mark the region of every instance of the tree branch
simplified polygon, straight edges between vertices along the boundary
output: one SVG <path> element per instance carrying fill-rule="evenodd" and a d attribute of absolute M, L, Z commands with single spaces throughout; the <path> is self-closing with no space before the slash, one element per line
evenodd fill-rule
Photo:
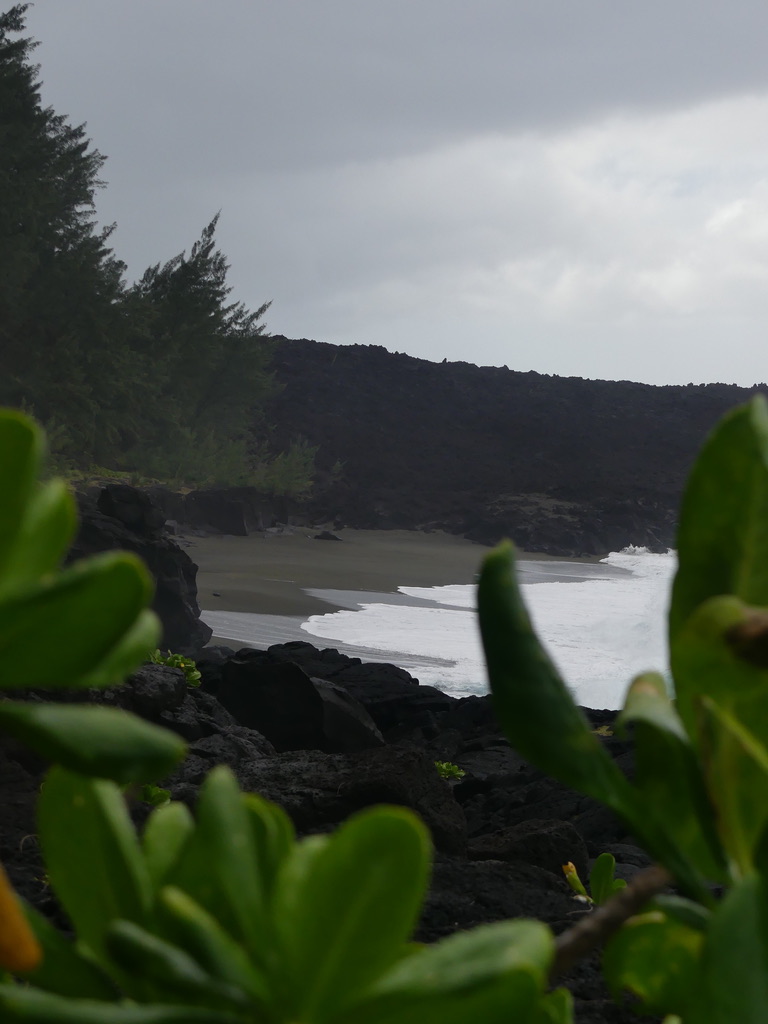
<path fill-rule="evenodd" d="M 672 883 L 672 875 L 664 868 L 655 864 L 638 873 L 629 884 L 606 903 L 587 915 L 577 924 L 560 935 L 556 941 L 556 954 L 550 974 L 550 981 L 568 971 L 577 961 L 602 944 L 623 925 L 625 921 L 635 914 L 652 898 Z"/>

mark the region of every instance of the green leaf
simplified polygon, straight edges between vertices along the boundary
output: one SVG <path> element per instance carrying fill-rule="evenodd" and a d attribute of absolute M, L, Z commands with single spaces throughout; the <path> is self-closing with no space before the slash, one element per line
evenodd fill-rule
<path fill-rule="evenodd" d="M 0 703 L 0 729 L 18 739 L 50 761 L 59 763 L 71 771 L 115 780 L 120 783 L 148 782 L 168 774 L 184 755 L 187 746 L 175 733 L 143 721 L 138 717 L 120 709 L 72 704 L 37 704 L 6 701 Z"/>
<path fill-rule="evenodd" d="M 537 639 L 515 578 L 514 548 L 506 541 L 489 554 L 483 562 L 478 589 L 478 612 L 494 708 L 501 724 L 513 747 L 540 769 L 570 786 L 605 803 L 619 812 L 631 813 L 633 798 L 629 784 L 593 734 L 588 722 L 576 705 L 557 670 Z"/>
<path fill-rule="evenodd" d="M 113 1001 L 118 997 L 118 991 L 107 975 L 93 962 L 86 957 L 74 942 L 61 933 L 41 914 L 31 906 L 25 905 L 24 910 L 28 920 L 43 950 L 43 959 L 36 969 L 23 975 L 25 981 L 38 988 L 64 996 Z"/>
<path fill-rule="evenodd" d="M 701 981 L 701 958 L 704 939 L 702 933 L 666 916 L 658 909 L 629 919 L 621 930 L 608 943 L 603 956 L 603 971 L 608 984 L 615 996 L 626 990 L 638 996 L 648 1011 L 685 1014 L 694 991 Z"/>
<path fill-rule="evenodd" d="M 271 893 L 278 871 L 293 849 L 295 840 L 295 831 L 292 821 L 281 807 L 254 794 L 243 794 L 243 800 L 250 822 L 253 833 L 256 851 L 257 867 L 261 880 L 261 887 L 265 895 Z"/>
<path fill-rule="evenodd" d="M 178 864 L 167 873 L 167 882 L 186 892 L 212 914 L 237 938 L 243 941 L 258 963 L 262 962 L 270 945 L 270 932 L 257 864 L 256 846 L 249 816 L 235 777 L 229 768 L 220 766 L 211 771 L 201 787 L 197 808 L 197 823 Z"/>
<path fill-rule="evenodd" d="M 732 639 L 750 624 L 755 611 L 735 596 L 722 596 L 706 600 L 689 618 L 678 634 L 671 655 L 676 689 L 677 709 L 695 746 L 701 749 L 699 710 L 701 697 L 710 697 L 720 706 L 734 713 L 764 745 L 768 747 L 768 703 L 763 695 L 768 691 L 768 669 L 742 656 L 739 645 Z"/>
<path fill-rule="evenodd" d="M 120 790 L 114 783 L 101 779 L 88 779 L 57 767 L 49 773 L 43 786 L 38 805 L 38 831 L 51 885 L 74 926 L 80 940 L 85 941 L 99 961 L 110 965 L 104 949 L 104 936 L 110 923 L 118 917 L 144 924 L 149 910 L 151 894 L 150 881 L 137 839 Z"/>
<path fill-rule="evenodd" d="M 297 871 L 290 857 L 279 877 L 274 900 L 274 914 L 280 949 L 295 1020 L 327 1019 L 396 962 L 416 923 L 427 883 L 430 854 L 429 832 L 417 817 L 404 808 L 382 806 L 354 815 L 327 842 L 310 846 L 313 855 L 308 859 L 301 853 L 302 843 L 296 851 Z"/>
<path fill-rule="evenodd" d="M 195 826 L 191 813 L 183 803 L 174 801 L 159 807 L 150 815 L 146 823 L 142 837 L 142 845 L 146 866 L 154 889 L 158 890 L 180 858 L 183 850 L 194 831 Z"/>
<path fill-rule="evenodd" d="M 633 725 L 636 753 L 635 784 L 648 811 L 640 825 L 640 833 L 654 855 L 665 863 L 690 890 L 704 893 L 706 879 L 725 881 L 728 873 L 713 821 L 713 814 L 697 759 L 682 722 L 669 699 L 663 678 L 655 673 L 646 673 L 636 678 L 630 686 L 623 711 L 616 722 L 619 727 Z M 651 818 L 659 823 L 658 836 L 663 839 L 662 846 L 657 845 L 657 834 L 649 828 Z M 670 861 L 670 846 L 676 851 Z"/>
<path fill-rule="evenodd" d="M 545 990 L 554 950 L 553 936 L 546 926 L 536 921 L 515 920 L 481 926 L 470 931 L 457 933 L 399 962 L 365 993 L 365 997 L 341 1019 L 346 1022 L 358 1021 L 362 1024 L 464 1024 L 468 1021 L 481 1021 L 485 1024 L 540 1023 L 539 1004 Z"/>
<path fill-rule="evenodd" d="M 65 687 L 90 686 L 89 673 L 114 650 L 151 598 L 153 584 L 145 567 L 137 557 L 127 552 L 108 552 L 79 563 L 19 598 L 0 602 L 0 686 L 12 688 L 29 687 Z"/>
<path fill-rule="evenodd" d="M 243 948 L 221 925 L 214 917 L 182 891 L 174 887 L 167 886 L 161 890 L 157 906 L 158 922 L 163 934 L 191 955 L 214 978 L 239 988 L 246 993 L 254 1004 L 265 1010 L 271 1001 L 267 980 L 252 964 Z"/>
<path fill-rule="evenodd" d="M 40 469 L 44 450 L 44 435 L 38 426 L 25 415 L 8 409 L 0 409 L 0 494 L 3 498 L 0 502 L 0 579 L 2 579 L 12 555 L 28 503 L 32 495 Z"/>
<path fill-rule="evenodd" d="M 713 915 L 703 948 L 701 982 L 697 987 L 695 1006 L 684 1018 L 686 1024 L 764 1024 L 768 1017 L 768 946 L 766 942 L 766 894 L 764 880 L 754 875 L 743 880 L 728 892 Z"/>
<path fill-rule="evenodd" d="M 574 1018 L 574 1011 L 573 998 L 569 990 L 561 987 L 546 994 L 540 1002 L 536 1024 L 573 1024 Z"/>
<path fill-rule="evenodd" d="M 162 633 L 162 626 L 156 614 L 147 608 L 139 612 L 133 624 L 129 626 L 115 645 L 95 666 L 80 677 L 79 687 L 105 687 L 120 683 L 147 660 L 148 653 L 158 641 Z"/>
<path fill-rule="evenodd" d="M 695 930 L 706 932 L 709 926 L 712 911 L 695 902 L 680 896 L 668 894 L 660 894 L 655 897 L 650 906 L 662 911 L 667 918 L 675 920 Z"/>
<path fill-rule="evenodd" d="M 0 1018 L 4 1024 L 247 1024 L 247 1018 L 221 1010 L 199 1009 L 194 1006 L 141 1005 L 125 1003 L 113 1004 L 89 1000 L 71 999 L 30 988 L 0 984 Z"/>
<path fill-rule="evenodd" d="M 598 905 L 605 903 L 613 894 L 616 890 L 614 885 L 615 859 L 611 853 L 605 851 L 595 860 L 590 875 L 590 891 L 592 899 Z"/>
<path fill-rule="evenodd" d="M 114 962 L 130 976 L 140 978 L 143 983 L 151 985 L 158 994 L 159 1001 L 167 1001 L 168 997 L 191 1005 L 217 1007 L 223 1005 L 234 1010 L 247 1007 L 250 1002 L 244 992 L 237 987 L 214 978 L 187 952 L 130 921 L 117 920 L 111 923 L 106 933 L 106 946 Z"/>
<path fill-rule="evenodd" d="M 682 502 L 677 540 L 679 566 L 673 586 L 669 620 L 670 646 L 673 651 L 677 637 L 687 620 L 704 601 L 718 595 L 735 595 L 748 604 L 768 605 L 768 404 L 763 396 L 755 396 L 750 403 L 731 412 L 716 427 L 701 450 L 689 477 Z"/>
<path fill-rule="evenodd" d="M 29 500 L 13 545 L 8 554 L 0 579 L 0 596 L 37 583 L 41 578 L 57 569 L 71 542 L 76 526 L 76 510 L 74 498 L 63 480 L 54 480 L 38 487 Z"/>
<path fill-rule="evenodd" d="M 708 698 L 702 698 L 700 703 L 704 752 L 702 756 L 707 777 L 709 791 L 715 810 L 714 816 L 722 844 L 728 855 L 733 870 L 737 877 L 750 872 L 754 865 L 754 855 L 757 844 L 768 821 L 768 806 L 765 801 L 768 788 L 768 752 L 758 739 L 730 713 Z"/>

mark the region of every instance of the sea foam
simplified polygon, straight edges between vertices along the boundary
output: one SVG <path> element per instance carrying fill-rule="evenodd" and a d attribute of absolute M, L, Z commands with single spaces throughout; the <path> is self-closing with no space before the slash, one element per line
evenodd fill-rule
<path fill-rule="evenodd" d="M 651 669 L 666 671 L 667 659 L 665 624 L 671 580 L 677 563 L 673 553 L 655 554 L 634 546 L 609 555 L 599 563 L 547 562 L 520 562 L 524 596 L 539 636 L 580 704 L 597 708 L 620 708 L 628 683 L 637 672 Z M 419 665 L 418 679 L 457 696 L 487 692 L 482 651 L 475 618 L 475 587 L 458 585 L 429 588 L 400 587 L 400 593 L 418 604 L 365 603 L 358 609 L 312 616 L 302 627 L 312 637 L 341 642 L 391 655 L 394 663 L 410 655 L 436 659 L 436 665 Z"/>

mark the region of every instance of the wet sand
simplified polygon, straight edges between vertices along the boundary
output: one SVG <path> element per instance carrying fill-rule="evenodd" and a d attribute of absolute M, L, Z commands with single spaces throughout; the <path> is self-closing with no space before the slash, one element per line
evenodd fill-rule
<path fill-rule="evenodd" d="M 184 547 L 198 566 L 198 599 L 201 609 L 303 617 L 334 610 L 334 603 L 306 593 L 305 589 L 395 593 L 399 586 L 432 586 L 473 583 L 487 548 L 453 535 L 404 531 L 362 531 L 347 529 L 338 532 L 341 542 L 314 540 L 314 531 L 246 536 L 187 537 Z"/>
<path fill-rule="evenodd" d="M 474 583 L 487 547 L 458 537 L 438 532 L 396 531 L 364 531 L 347 529 L 336 532 L 342 541 L 314 540 L 316 530 L 261 534 L 248 537 L 220 536 L 182 538 L 185 548 L 198 566 L 198 602 L 215 631 L 211 643 L 265 648 L 274 643 L 314 639 L 300 626 L 309 616 L 370 603 L 429 603 L 397 594 L 398 586 L 427 587 Z M 581 578 L 573 564 L 550 556 L 519 552 L 520 559 L 537 561 L 520 569 L 531 580 Z M 356 657 L 365 654 L 361 649 L 333 643 Z M 379 653 L 369 650 L 367 660 L 383 660 Z M 416 661 L 435 659 L 408 659 L 408 667 L 418 668 Z"/>

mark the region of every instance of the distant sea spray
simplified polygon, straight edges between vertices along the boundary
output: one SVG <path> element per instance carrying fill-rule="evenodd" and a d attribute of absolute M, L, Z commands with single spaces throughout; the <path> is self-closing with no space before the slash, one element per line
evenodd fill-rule
<path fill-rule="evenodd" d="M 538 633 L 580 704 L 595 708 L 620 708 L 628 683 L 640 670 L 667 671 L 666 620 L 670 587 L 676 564 L 675 553 L 653 554 L 644 548 L 628 547 L 596 563 L 533 560 L 519 562 L 524 595 Z M 456 696 L 486 693 L 484 664 L 474 611 L 475 586 L 455 585 L 430 588 L 401 587 L 398 591 L 414 604 L 366 603 L 357 609 L 312 616 L 302 627 L 308 636 L 368 649 L 407 667 L 409 657 L 418 658 L 418 669 L 411 669 L 424 684 L 433 685 Z"/>

